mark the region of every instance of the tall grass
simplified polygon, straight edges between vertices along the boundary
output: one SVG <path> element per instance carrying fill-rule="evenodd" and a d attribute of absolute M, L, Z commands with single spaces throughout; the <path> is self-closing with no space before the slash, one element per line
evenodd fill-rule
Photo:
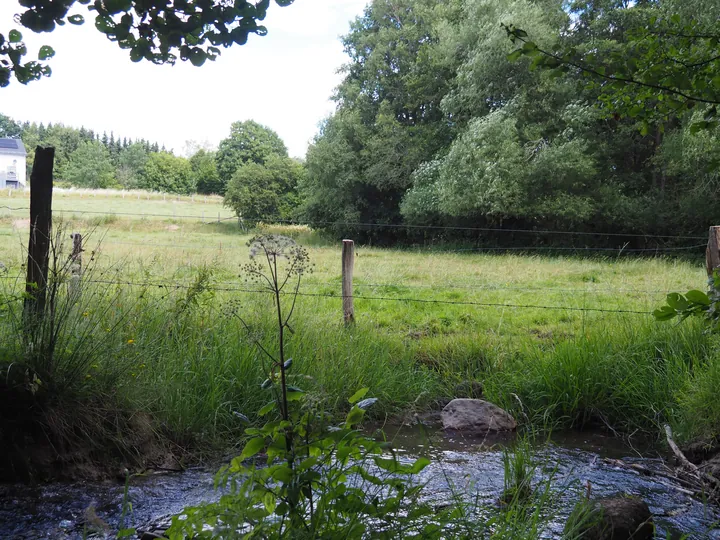
<path fill-rule="evenodd" d="M 680 325 L 656 323 L 647 315 L 532 308 L 473 306 L 466 302 L 614 309 L 651 310 L 662 302 L 665 290 L 703 287 L 703 267 L 671 259 L 629 259 L 620 261 L 589 258 L 444 253 L 358 248 L 356 267 L 356 326 L 343 326 L 339 299 L 322 296 L 340 294 L 339 248 L 307 228 L 261 225 L 263 231 L 289 234 L 308 244 L 316 271 L 305 280 L 299 302 L 288 350 L 302 383 L 328 410 L 339 413 L 348 408 L 344 397 L 367 385 L 380 400 L 371 413 L 388 417 L 410 409 L 423 410 L 452 395 L 458 382 L 477 381 L 483 384 L 487 398 L 512 411 L 521 422 L 546 429 L 601 427 L 625 435 L 637 432 L 653 436 L 661 423 L 670 422 L 679 437 L 715 436 L 720 430 L 720 403 L 712 397 L 720 382 L 720 351 L 717 338 L 704 333 L 701 323 L 688 321 Z M 253 417 L 263 403 L 255 341 L 270 333 L 269 297 L 231 289 L 249 289 L 239 278 L 239 265 L 247 261 L 246 238 L 236 224 L 186 225 L 170 231 L 164 222 L 125 219 L 104 221 L 103 243 L 94 253 L 97 269 L 94 281 L 118 281 L 117 285 L 96 283 L 87 275 L 82 302 L 69 311 L 52 369 L 38 378 L 57 395 L 69 395 L 148 415 L 157 430 L 179 443 L 197 448 L 215 448 L 235 440 L 242 431 L 237 413 Z M 10 304 L 0 308 L 0 369 L 17 375 L 29 389 L 20 366 L 27 361 L 16 322 L 20 301 L 11 302 L 23 282 L 20 277 L 12 291 L 13 280 L 3 279 Z M 23 231 L 14 229 L 13 236 L 0 237 L 7 276 L 21 275 Z M 232 313 L 238 309 L 253 328 L 248 334 Z M 459 304 L 407 302 L 406 297 Z M 39 372 L 44 357 L 37 357 L 34 369 Z"/>
<path fill-rule="evenodd" d="M 587 330 L 584 334 L 549 345 L 532 337 L 510 339 L 484 333 L 414 338 L 378 330 L 378 326 L 362 321 L 348 330 L 333 310 L 322 309 L 323 299 L 301 299 L 295 332 L 288 341 L 288 353 L 294 360 L 294 374 L 327 410 L 343 413 L 347 406 L 344 397 L 360 387 L 369 387 L 380 400 L 374 415 L 394 415 L 408 409 L 426 410 L 437 400 L 451 396 L 456 383 L 472 379 L 483 383 L 486 398 L 510 410 L 523 422 L 544 428 L 608 428 L 624 435 L 639 431 L 653 436 L 663 422 L 671 422 L 680 437 L 716 434 L 720 423 L 720 402 L 711 398 L 720 381 L 720 351 L 717 338 L 707 335 L 700 324 L 689 321 L 677 327 L 622 317 Z M 243 431 L 237 412 L 253 418 L 266 399 L 258 386 L 263 377 L 254 342 L 270 333 L 273 322 L 267 316 L 270 299 L 262 295 L 244 295 L 238 298 L 219 297 L 209 288 L 200 288 L 190 303 L 187 290 L 87 285 L 83 293 L 88 302 L 73 312 L 74 321 L 63 330 L 52 370 L 45 368 L 40 357 L 33 366 L 43 383 L 56 394 L 111 395 L 119 402 L 152 415 L 161 431 L 181 444 L 210 447 L 226 444 Z M 16 329 L 5 317 L 0 325 L 3 335 L 0 358 L 6 372 L 18 369 L 21 352 Z M 253 328 L 250 334 L 233 317 L 233 310 L 241 310 Z"/>

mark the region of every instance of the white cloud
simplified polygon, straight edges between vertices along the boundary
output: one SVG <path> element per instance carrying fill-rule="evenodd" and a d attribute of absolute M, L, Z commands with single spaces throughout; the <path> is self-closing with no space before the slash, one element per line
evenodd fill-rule
<path fill-rule="evenodd" d="M 156 66 L 147 62 L 133 64 L 128 55 L 96 30 L 91 18 L 81 27 L 66 25 L 49 34 L 34 35 L 25 30 L 24 36 L 31 55 L 46 43 L 58 52 L 51 62 L 53 76 L 24 86 L 13 80 L 8 88 L 0 89 L 0 112 L 22 121 L 59 122 L 78 127 L 82 125 L 100 132 L 113 130 L 116 135 L 154 140 L 181 153 L 187 139 L 217 143 L 226 136 L 232 121 L 253 119 L 276 130 L 288 145 L 291 155 L 303 156 L 319 122 L 335 108 L 329 98 L 340 79 L 337 70 L 347 60 L 338 37 L 348 31 L 350 20 L 361 14 L 367 0 L 298 0 L 284 9 L 273 4 L 264 23 L 269 31 L 265 38 L 251 35 L 246 46 L 224 49 L 220 58 L 198 69 L 182 61 L 173 66 Z M 23 10 L 14 0 L 2 0 L 0 7 L 0 30 L 4 33 L 15 26 L 12 15 Z"/>

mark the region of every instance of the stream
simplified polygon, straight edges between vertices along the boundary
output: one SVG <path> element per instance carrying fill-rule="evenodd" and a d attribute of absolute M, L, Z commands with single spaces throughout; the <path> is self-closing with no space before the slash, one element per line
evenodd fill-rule
<path fill-rule="evenodd" d="M 637 463 L 649 469 L 659 469 L 663 461 L 649 449 L 642 449 L 642 454 L 612 438 L 599 434 L 574 434 L 553 435 L 552 441 L 536 446 L 537 469 L 536 483 L 551 475 L 555 502 L 554 515 L 545 538 L 559 538 L 566 517 L 589 481 L 594 498 L 621 494 L 636 495 L 646 501 L 654 515 L 658 538 L 679 538 L 683 533 L 692 538 L 720 539 L 720 510 L 691 497 L 679 485 L 659 476 L 642 475 L 627 467 L 620 467 L 604 458 L 621 459 L 626 463 Z M 83 523 L 87 517 L 98 518 L 112 529 L 117 529 L 123 511 L 124 485 L 116 483 L 58 483 L 38 486 L 18 485 L 0 485 L 0 539 L 74 539 L 83 537 Z M 388 436 L 406 457 L 425 455 L 433 461 L 419 476 L 427 485 L 426 490 L 433 500 L 447 500 L 453 489 L 470 495 L 488 506 L 494 505 L 503 489 L 502 441 L 482 441 L 447 437 L 439 432 L 421 434 L 417 428 L 385 428 Z M 126 518 L 125 526 L 141 526 L 179 512 L 186 506 L 212 500 L 217 496 L 213 489 L 213 470 L 190 470 L 183 473 L 142 476 L 132 478 L 128 494 L 133 510 Z"/>

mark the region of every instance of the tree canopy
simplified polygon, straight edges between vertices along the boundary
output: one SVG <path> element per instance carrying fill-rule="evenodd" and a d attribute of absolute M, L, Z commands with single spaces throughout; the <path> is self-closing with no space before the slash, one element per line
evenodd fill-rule
<path fill-rule="evenodd" d="M 441 235 L 467 236 L 478 242 L 494 242 L 487 234 L 453 232 L 454 228 L 477 227 L 668 234 L 699 233 L 720 216 L 713 202 L 720 194 L 716 149 L 720 139 L 715 119 L 720 83 L 719 6 L 711 0 L 697 0 L 706 7 L 692 10 L 679 0 L 572 0 L 373 0 L 343 40 L 350 57 L 335 96 L 338 110 L 324 122 L 308 152 L 303 211 L 307 221 L 338 223 L 336 231 L 348 232 L 347 222 L 383 225 L 357 227 L 356 238 L 385 240 L 425 238 L 427 231 L 402 225 L 445 227 Z M 517 243 L 562 241 L 560 237 L 514 236 Z M 607 237 L 593 237 L 594 242 L 611 242 Z M 645 246 L 642 236 L 632 242 Z"/>
<path fill-rule="evenodd" d="M 235 211 L 238 216 L 251 221 L 268 220 L 285 220 L 292 219 L 299 202 L 298 187 L 303 175 L 303 166 L 289 158 L 272 154 L 261 164 L 253 162 L 248 162 L 239 167 L 228 184 L 224 199 L 224 205 Z"/>
<path fill-rule="evenodd" d="M 232 2 L 221 0 L 177 0 L 172 3 L 162 0 L 18 0 L 24 9 L 16 19 L 19 26 L 34 32 L 51 32 L 59 25 L 84 23 L 85 17 L 80 11 L 85 11 L 94 17 L 96 28 L 122 49 L 127 50 L 132 61 L 147 60 L 157 64 L 174 63 L 178 58 L 200 67 L 207 60 L 215 60 L 220 54 L 220 48 L 246 44 L 249 34 L 266 35 L 267 29 L 258 22 L 264 20 L 271 0 L 236 0 Z M 12 29 L 5 33 L 0 33 L 0 87 L 8 86 L 13 75 L 22 84 L 51 75 L 51 69 L 45 62 L 56 53 L 49 45 L 41 47 L 36 60 L 27 60 L 28 51 L 20 30 Z M 294 0 L 274 0 L 280 6 L 290 5 Z"/>
<path fill-rule="evenodd" d="M 225 187 L 238 169 L 243 165 L 249 163 L 264 164 L 270 155 L 276 155 L 282 157 L 288 157 L 288 151 L 283 141 L 275 131 L 252 120 L 241 122 L 234 122 L 231 126 L 231 131 L 229 136 L 220 142 L 216 156 L 218 173 L 221 184 L 221 193 L 225 193 Z"/>

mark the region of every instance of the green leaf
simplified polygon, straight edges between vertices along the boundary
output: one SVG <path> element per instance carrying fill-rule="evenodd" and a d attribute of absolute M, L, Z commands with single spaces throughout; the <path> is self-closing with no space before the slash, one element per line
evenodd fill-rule
<path fill-rule="evenodd" d="M 685 298 L 681 294 L 677 293 L 671 293 L 667 295 L 667 302 L 669 306 L 677 311 L 682 311 L 686 310 L 689 306 L 689 304 Z"/>
<path fill-rule="evenodd" d="M 45 45 L 41 47 L 38 56 L 39 61 L 43 61 L 53 57 L 55 53 L 54 49 L 49 46 Z"/>
<path fill-rule="evenodd" d="M 258 411 L 258 415 L 260 416 L 264 416 L 271 412 L 274 408 L 275 409 L 276 405 L 275 401 L 271 401 L 265 405 Z"/>
<path fill-rule="evenodd" d="M 13 29 L 9 31 L 8 38 L 10 43 L 19 43 L 22 39 L 22 34 L 18 31 Z"/>
<path fill-rule="evenodd" d="M 67 21 L 74 25 L 82 25 L 84 22 L 84 17 L 81 15 L 77 14 L 69 16 Z"/>
<path fill-rule="evenodd" d="M 512 62 L 516 61 L 523 55 L 523 51 L 520 49 L 518 49 L 513 51 L 507 55 L 507 60 Z"/>
<path fill-rule="evenodd" d="M 269 492 L 264 495 L 263 499 L 263 503 L 266 510 L 268 514 L 274 513 L 277 505 L 277 501 L 275 495 L 271 492 Z"/>
<path fill-rule="evenodd" d="M 190 62 L 195 66 L 198 67 L 202 66 L 205 62 L 207 58 L 205 51 L 195 46 L 190 52 L 189 57 Z"/>
<path fill-rule="evenodd" d="M 271 379 L 267 378 L 261 385 L 261 389 L 269 389 L 272 384 L 272 383 Z"/>
<path fill-rule="evenodd" d="M 669 306 L 663 306 L 653 312 L 654 318 L 659 321 L 667 321 L 672 319 L 676 317 L 677 313 L 674 309 Z"/>
<path fill-rule="evenodd" d="M 304 396 L 305 392 L 299 388 L 292 386 L 288 386 L 286 396 L 288 402 L 301 400 Z"/>
<path fill-rule="evenodd" d="M 247 442 L 240 456 L 241 460 L 247 459 L 255 455 L 262 449 L 265 447 L 265 439 L 261 437 L 255 437 Z"/>
<path fill-rule="evenodd" d="M 365 396 L 369 390 L 369 387 L 366 387 L 359 390 L 348 399 L 349 404 L 354 404 Z"/>
<path fill-rule="evenodd" d="M 707 294 L 701 291 L 697 290 L 691 290 L 686 293 L 685 297 L 691 302 L 705 306 L 710 306 L 710 300 Z"/>
<path fill-rule="evenodd" d="M 346 427 L 351 427 L 357 424 L 363 419 L 365 411 L 355 405 L 348 414 L 346 418 Z"/>

